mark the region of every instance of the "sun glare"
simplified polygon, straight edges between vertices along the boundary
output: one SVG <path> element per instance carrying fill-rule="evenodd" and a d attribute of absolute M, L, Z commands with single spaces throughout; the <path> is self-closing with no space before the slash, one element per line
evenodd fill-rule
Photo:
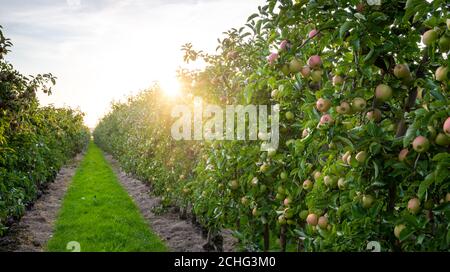
<path fill-rule="evenodd" d="M 175 78 L 168 78 L 159 81 L 161 89 L 167 96 L 172 97 L 176 97 L 180 95 L 181 91 L 181 86 L 179 81 Z"/>

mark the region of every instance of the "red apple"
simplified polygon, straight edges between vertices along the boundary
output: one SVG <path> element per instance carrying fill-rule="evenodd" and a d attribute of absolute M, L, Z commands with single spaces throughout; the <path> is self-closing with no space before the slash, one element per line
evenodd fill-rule
<path fill-rule="evenodd" d="M 278 58 L 279 57 L 278 53 L 271 53 L 268 57 L 268 61 L 270 65 L 273 65 Z"/>
<path fill-rule="evenodd" d="M 318 216 L 316 214 L 312 213 L 307 216 L 306 221 L 309 225 L 314 226 L 316 226 L 318 223 Z"/>
<path fill-rule="evenodd" d="M 402 149 L 399 153 L 398 157 L 399 161 L 404 161 L 406 158 L 409 152 L 409 150 L 407 149 Z"/>
<path fill-rule="evenodd" d="M 413 147 L 414 150 L 419 153 L 426 152 L 429 148 L 429 140 L 423 136 L 417 136 L 412 143 Z"/>
<path fill-rule="evenodd" d="M 319 33 L 318 30 L 314 29 L 310 31 L 308 35 L 308 36 L 310 39 L 315 37 Z"/>
<path fill-rule="evenodd" d="M 378 109 L 374 109 L 374 110 L 367 112 L 366 117 L 370 120 L 375 122 L 379 122 L 381 120 L 382 116 L 382 114 L 380 110 Z"/>
<path fill-rule="evenodd" d="M 316 108 L 321 112 L 326 112 L 330 109 L 331 105 L 331 101 L 329 99 L 319 98 L 316 103 Z"/>
<path fill-rule="evenodd" d="M 284 40 L 280 43 L 279 48 L 281 51 L 288 50 L 290 46 L 290 44 L 288 40 Z"/>
<path fill-rule="evenodd" d="M 302 138 L 304 138 L 308 136 L 309 134 L 309 130 L 308 129 L 304 129 L 302 132 Z"/>
<path fill-rule="evenodd" d="M 333 118 L 330 116 L 332 115 L 326 114 L 322 116 L 320 120 L 320 124 L 332 124 L 333 122 Z"/>
<path fill-rule="evenodd" d="M 317 223 L 320 228 L 322 229 L 326 229 L 328 225 L 328 218 L 325 216 L 321 216 L 320 218 L 319 216 L 318 222 L 319 223 Z"/>
<path fill-rule="evenodd" d="M 315 55 L 311 56 L 308 60 L 308 64 L 310 68 L 315 69 L 319 68 L 322 64 L 322 62 L 321 57 L 317 55 Z"/>
<path fill-rule="evenodd" d="M 351 107 L 349 103 L 344 101 L 345 102 L 341 102 L 340 106 L 338 106 L 336 107 L 336 111 L 340 114 L 349 114 L 351 110 Z"/>
<path fill-rule="evenodd" d="M 311 73 L 311 68 L 310 70 L 309 66 L 304 66 L 300 71 L 301 75 L 305 78 L 308 78 L 309 77 Z"/>
<path fill-rule="evenodd" d="M 413 198 L 409 200 L 407 207 L 411 214 L 417 214 L 420 210 L 420 200 L 417 198 Z"/>
<path fill-rule="evenodd" d="M 308 190 L 312 189 L 313 185 L 313 182 L 310 180 L 308 179 L 304 181 L 303 184 L 303 189 Z"/>
<path fill-rule="evenodd" d="M 285 206 L 289 206 L 290 205 L 292 201 L 291 198 L 287 197 L 289 198 L 285 198 L 283 202 L 283 203 Z"/>
<path fill-rule="evenodd" d="M 448 135 L 449 137 L 450 135 L 450 117 L 448 117 L 444 123 L 443 128 L 444 133 Z"/>

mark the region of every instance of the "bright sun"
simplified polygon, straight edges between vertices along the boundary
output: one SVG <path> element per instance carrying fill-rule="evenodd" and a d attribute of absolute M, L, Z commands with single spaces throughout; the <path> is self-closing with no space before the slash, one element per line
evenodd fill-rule
<path fill-rule="evenodd" d="M 159 81 L 160 85 L 161 88 L 166 95 L 170 97 L 177 97 L 181 92 L 181 86 L 179 81 L 175 78 L 166 78 Z"/>

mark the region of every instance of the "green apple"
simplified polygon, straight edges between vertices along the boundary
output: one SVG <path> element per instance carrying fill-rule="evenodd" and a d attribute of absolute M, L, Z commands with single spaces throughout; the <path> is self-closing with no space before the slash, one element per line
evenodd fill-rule
<path fill-rule="evenodd" d="M 291 73 L 295 73 L 300 72 L 303 66 L 301 62 L 298 60 L 294 58 L 294 60 L 293 58 L 289 64 L 289 69 Z"/>
<path fill-rule="evenodd" d="M 304 181 L 303 184 L 303 188 L 306 190 L 311 190 L 313 186 L 313 182 L 309 179 L 308 179 Z"/>
<path fill-rule="evenodd" d="M 407 64 L 397 64 L 394 68 L 394 74 L 397 78 L 402 79 L 408 78 L 412 76 L 411 75 L 409 68 Z"/>
<path fill-rule="evenodd" d="M 366 107 L 367 103 L 365 99 L 358 97 L 357 97 L 353 99 L 352 104 L 352 109 L 357 112 L 359 112 L 363 111 Z"/>
<path fill-rule="evenodd" d="M 448 80 L 448 67 L 441 66 L 436 70 L 435 74 L 437 82 L 438 81 L 443 82 L 447 80 Z"/>
<path fill-rule="evenodd" d="M 335 75 L 332 79 L 332 82 L 334 86 L 342 85 L 343 81 L 344 83 L 344 79 L 343 77 L 339 75 Z"/>
<path fill-rule="evenodd" d="M 323 216 L 319 217 L 317 225 L 322 229 L 326 229 L 328 225 L 328 218 L 326 216 Z"/>
<path fill-rule="evenodd" d="M 427 46 L 429 46 L 435 42 L 438 38 L 438 32 L 433 29 L 432 29 L 425 32 L 422 37 L 422 43 Z"/>
<path fill-rule="evenodd" d="M 396 225 L 394 229 L 394 234 L 397 239 L 401 238 L 400 237 L 400 233 L 407 227 L 403 224 L 399 224 L 401 225 Z"/>
<path fill-rule="evenodd" d="M 392 97 L 392 88 L 389 86 L 385 84 L 380 84 L 376 87 L 375 94 L 376 98 L 381 101 L 386 101 Z"/>
<path fill-rule="evenodd" d="M 285 116 L 287 120 L 293 120 L 294 118 L 294 114 L 291 112 L 289 111 L 285 113 Z"/>
<path fill-rule="evenodd" d="M 450 49 L 450 37 L 444 34 L 439 40 L 438 44 L 441 52 L 444 53 L 448 52 Z"/>
<path fill-rule="evenodd" d="M 269 169 L 269 165 L 267 163 L 263 163 L 260 167 L 260 172 L 262 173 L 266 173 Z"/>
<path fill-rule="evenodd" d="M 442 146 L 446 146 L 450 145 L 450 137 L 443 133 L 439 133 L 436 137 L 435 140 L 436 144 Z"/>
<path fill-rule="evenodd" d="M 230 182 L 230 186 L 232 190 L 237 190 L 239 187 L 239 182 L 237 180 L 233 180 Z"/>
<path fill-rule="evenodd" d="M 360 163 L 364 163 L 367 157 L 367 153 L 364 151 L 359 151 L 361 152 L 357 153 L 356 157 L 355 157 L 358 162 Z"/>
<path fill-rule="evenodd" d="M 323 71 L 321 70 L 313 70 L 310 75 L 313 82 L 317 82 L 321 81 L 323 73 Z"/>
<path fill-rule="evenodd" d="M 371 207 L 374 201 L 374 200 L 373 196 L 369 195 L 364 195 L 362 198 L 362 206 L 367 209 Z"/>
<path fill-rule="evenodd" d="M 345 190 L 346 188 L 347 183 L 345 179 L 343 178 L 339 178 L 338 181 L 338 188 L 341 190 Z"/>

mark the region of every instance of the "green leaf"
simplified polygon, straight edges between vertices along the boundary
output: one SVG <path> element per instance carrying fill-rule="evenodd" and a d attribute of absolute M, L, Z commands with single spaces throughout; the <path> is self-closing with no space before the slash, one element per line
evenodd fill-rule
<path fill-rule="evenodd" d="M 374 169 L 375 173 L 373 174 L 375 175 L 374 178 L 375 180 L 378 176 L 379 174 L 379 168 L 376 162 L 374 161 L 373 160 Z"/>
<path fill-rule="evenodd" d="M 447 245 L 450 245 L 450 228 L 447 233 L 446 239 L 447 243 Z"/>
<path fill-rule="evenodd" d="M 421 199 L 423 199 L 427 190 L 432 183 L 434 182 L 435 178 L 435 176 L 433 172 L 425 177 L 424 181 L 421 182 L 419 186 L 418 193 L 418 197 Z"/>
<path fill-rule="evenodd" d="M 414 137 L 415 137 L 417 129 L 416 129 L 415 125 L 410 125 L 407 130 L 403 139 L 403 147 L 406 148 L 411 142 Z"/>
<path fill-rule="evenodd" d="M 257 13 L 256 13 L 252 14 L 252 15 L 248 17 L 247 21 L 250 21 L 259 16 L 259 14 Z"/>
<path fill-rule="evenodd" d="M 426 13 L 427 2 L 424 0 L 409 0 L 406 2 L 405 9 L 405 13 L 403 18 L 403 22 L 407 24 L 408 20 L 418 12 L 420 11 L 422 12 L 425 10 Z"/>
<path fill-rule="evenodd" d="M 441 93 L 438 89 L 431 89 L 430 92 L 431 95 L 438 100 L 442 101 L 446 101 L 446 99 Z"/>
<path fill-rule="evenodd" d="M 337 138 L 341 141 L 343 142 L 349 146 L 353 149 L 355 149 L 353 143 L 348 139 L 341 136 L 336 136 L 336 138 Z"/>
<path fill-rule="evenodd" d="M 339 37 L 342 39 L 344 35 L 352 26 L 352 22 L 351 21 L 347 21 L 343 24 L 342 24 L 339 30 Z"/>
<path fill-rule="evenodd" d="M 440 211 L 438 212 L 446 211 L 450 211 L 450 202 L 445 202 L 447 203 L 444 203 L 433 209 L 433 211 Z"/>
<path fill-rule="evenodd" d="M 402 242 L 403 241 L 407 239 L 411 236 L 412 236 L 415 230 L 411 228 L 407 227 L 401 231 L 400 234 L 399 240 Z"/>

